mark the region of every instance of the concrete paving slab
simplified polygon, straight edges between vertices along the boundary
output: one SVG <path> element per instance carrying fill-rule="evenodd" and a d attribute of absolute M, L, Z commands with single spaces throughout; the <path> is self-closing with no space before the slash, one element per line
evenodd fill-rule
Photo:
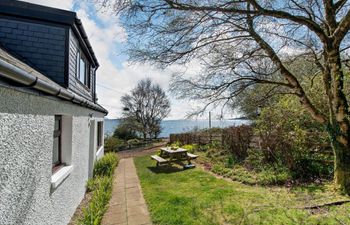
<path fill-rule="evenodd" d="M 112 195 L 107 212 L 106 212 L 102 221 L 102 225 L 152 225 L 149 212 L 143 196 L 141 188 L 139 179 L 137 175 L 135 166 L 132 158 L 122 158 L 115 172 L 114 178 Z"/>

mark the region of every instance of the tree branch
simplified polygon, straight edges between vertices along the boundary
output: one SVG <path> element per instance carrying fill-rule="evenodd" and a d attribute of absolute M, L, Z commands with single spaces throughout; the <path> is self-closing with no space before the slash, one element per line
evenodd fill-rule
<path fill-rule="evenodd" d="M 248 14 L 247 21 L 249 27 L 249 31 L 252 36 L 261 47 L 263 49 L 267 52 L 267 54 L 276 65 L 280 69 L 281 73 L 292 87 L 293 87 L 301 102 L 306 108 L 314 119 L 321 123 L 326 123 L 326 117 L 320 112 L 319 112 L 306 95 L 305 91 L 304 91 L 299 82 L 293 74 L 285 67 L 280 59 L 269 44 L 264 40 L 262 38 L 254 29 L 253 23 L 253 19 Z"/>
<path fill-rule="evenodd" d="M 248 15 L 246 14 L 255 15 L 260 15 L 269 16 L 282 19 L 287 19 L 296 23 L 307 26 L 307 27 L 318 35 L 320 39 L 324 41 L 328 39 L 327 35 L 326 35 L 321 27 L 315 22 L 309 18 L 302 16 L 293 15 L 287 12 L 278 10 L 274 10 L 266 9 L 262 7 L 254 0 L 250 0 L 242 1 L 250 4 L 254 6 L 256 10 L 248 10 L 240 9 L 233 7 L 229 7 L 225 4 L 220 6 L 198 6 L 182 3 L 177 2 L 179 1 L 168 0 L 164 0 L 172 9 L 191 11 L 209 11 L 227 13 L 234 13 L 242 15 Z"/>

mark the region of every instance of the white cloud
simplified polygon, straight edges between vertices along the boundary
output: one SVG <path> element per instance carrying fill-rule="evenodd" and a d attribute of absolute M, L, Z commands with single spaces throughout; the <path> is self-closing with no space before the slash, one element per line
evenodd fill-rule
<path fill-rule="evenodd" d="M 114 47 L 115 46 L 126 41 L 127 37 L 125 30 L 118 24 L 118 18 L 109 15 L 112 19 L 108 20 L 107 14 L 99 12 L 96 14 L 101 21 L 103 21 L 103 26 L 100 26 L 85 9 L 87 7 L 82 7 L 77 13 L 83 24 L 96 55 L 100 63 L 100 67 L 97 72 L 97 92 L 99 103 L 109 110 L 108 118 L 113 118 L 121 116 L 122 108 L 120 101 L 121 96 L 127 93 L 136 86 L 137 82 L 144 78 L 150 78 L 159 84 L 163 89 L 167 90 L 168 88 L 170 78 L 173 71 L 174 70 L 170 69 L 163 71 L 159 70 L 149 65 L 133 64 L 126 62 L 121 63 L 113 61 Z M 181 118 L 185 116 L 184 107 L 176 106 L 180 103 L 176 100 L 172 100 L 173 104 L 173 109 L 171 113 L 171 118 Z M 120 69 L 115 65 L 121 64 Z"/>

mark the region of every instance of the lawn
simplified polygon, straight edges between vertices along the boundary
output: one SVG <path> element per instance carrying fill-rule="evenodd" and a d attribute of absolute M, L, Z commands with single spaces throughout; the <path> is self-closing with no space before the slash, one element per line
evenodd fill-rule
<path fill-rule="evenodd" d="M 348 199 L 331 191 L 326 185 L 322 186 L 311 186 L 295 188 L 254 186 L 247 185 L 237 182 L 232 182 L 217 178 L 199 168 L 182 171 L 180 168 L 164 169 L 156 169 L 154 161 L 150 160 L 149 156 L 135 158 L 135 162 L 144 195 L 154 224 L 165 225 L 188 225 L 237 224 L 350 224 L 350 203 L 343 204 L 338 206 L 324 207 L 318 209 L 310 210 L 302 209 L 306 206 L 311 206 L 334 201 Z"/>

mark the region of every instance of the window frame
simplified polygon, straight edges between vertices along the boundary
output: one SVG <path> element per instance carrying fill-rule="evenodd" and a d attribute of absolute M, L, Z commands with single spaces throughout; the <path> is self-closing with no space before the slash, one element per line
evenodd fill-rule
<path fill-rule="evenodd" d="M 101 148 L 100 147 L 104 146 L 103 145 L 103 136 L 102 138 L 103 132 L 103 121 L 98 121 L 97 124 L 97 150 Z"/>
<path fill-rule="evenodd" d="M 58 138 L 58 160 L 56 163 L 52 162 L 52 172 L 54 173 L 60 169 L 63 165 L 62 160 L 62 116 L 60 115 L 55 115 L 55 119 L 54 122 L 56 123 L 57 119 L 59 121 L 58 126 L 59 124 L 58 130 L 54 130 L 56 129 L 54 127 L 53 139 Z M 53 151 L 55 150 L 53 147 Z"/>
<path fill-rule="evenodd" d="M 81 49 L 79 49 L 77 50 L 76 59 L 76 77 L 79 82 L 89 89 L 91 88 L 90 68 L 90 64 L 87 58 Z M 81 62 L 82 60 L 85 64 L 84 71 L 84 79 L 82 82 L 81 77 L 82 79 L 81 72 Z"/>

